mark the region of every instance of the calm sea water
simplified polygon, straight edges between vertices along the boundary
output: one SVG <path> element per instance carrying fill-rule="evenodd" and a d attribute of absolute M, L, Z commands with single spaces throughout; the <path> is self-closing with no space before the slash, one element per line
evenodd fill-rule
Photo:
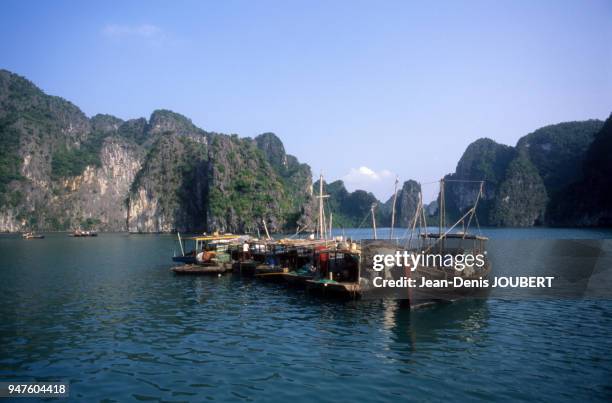
<path fill-rule="evenodd" d="M 207 400 L 282 401 L 393 401 L 484 400 L 609 401 L 612 395 L 612 302 L 603 300 L 507 300 L 495 299 L 467 301 L 414 311 L 398 308 L 394 303 L 377 301 L 342 302 L 321 300 L 284 287 L 231 277 L 178 277 L 169 272 L 175 237 L 168 235 L 101 234 L 98 238 L 70 238 L 63 234 L 48 234 L 44 241 L 24 241 L 15 236 L 0 235 L 0 380 L 69 380 L 72 401 L 203 401 Z M 495 230 L 484 231 L 493 238 L 612 238 L 611 231 L 561 230 Z M 350 234 L 371 237 L 371 230 L 359 230 Z"/>

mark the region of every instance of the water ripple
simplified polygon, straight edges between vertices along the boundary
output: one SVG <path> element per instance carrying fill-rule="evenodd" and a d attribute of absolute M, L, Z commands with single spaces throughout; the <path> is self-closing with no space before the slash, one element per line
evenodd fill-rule
<path fill-rule="evenodd" d="M 468 301 L 410 312 L 380 301 L 338 302 L 321 300 L 281 286 L 241 280 L 229 276 L 209 278 L 176 277 L 168 272 L 166 252 L 172 248 L 172 237 L 132 237 L 102 234 L 95 243 L 50 236 L 48 242 L 35 244 L 27 250 L 14 246 L 24 244 L 0 239 L 0 377 L 4 379 L 63 379 L 71 381 L 72 400 L 101 401 L 189 401 L 220 400 L 308 401 L 367 400 L 609 400 L 612 375 L 612 303 L 604 301 Z M 52 256 L 52 265 L 36 256 Z M 103 249 L 112 250 L 112 255 L 98 252 Z"/>

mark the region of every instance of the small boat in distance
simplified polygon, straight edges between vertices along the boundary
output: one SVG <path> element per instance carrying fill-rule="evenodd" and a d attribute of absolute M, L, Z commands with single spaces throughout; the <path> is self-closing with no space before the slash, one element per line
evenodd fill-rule
<path fill-rule="evenodd" d="M 79 229 L 78 229 L 68 236 L 75 237 L 97 237 L 98 235 L 96 231 L 92 231 L 86 230 L 88 231 L 83 231 Z"/>
<path fill-rule="evenodd" d="M 22 234 L 22 238 L 27 240 L 36 239 L 43 239 L 45 238 L 44 235 L 35 234 L 34 232 L 27 232 Z"/>

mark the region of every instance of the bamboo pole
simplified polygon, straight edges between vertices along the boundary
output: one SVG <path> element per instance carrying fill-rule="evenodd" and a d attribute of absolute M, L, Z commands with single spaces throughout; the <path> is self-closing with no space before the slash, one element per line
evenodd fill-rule
<path fill-rule="evenodd" d="M 272 239 L 271 238 L 267 228 L 267 226 L 264 218 L 262 221 L 266 235 L 268 240 Z"/>
<path fill-rule="evenodd" d="M 181 237 L 180 234 L 181 233 L 177 231 L 177 235 L 179 243 L 181 250 L 182 256 L 185 256 L 184 250 Z"/>
<path fill-rule="evenodd" d="M 323 176 L 324 175 L 320 174 L 319 194 L 320 195 L 316 197 L 319 199 L 319 208 L 318 229 L 319 235 L 318 233 L 320 239 L 326 239 L 327 230 L 327 226 L 325 222 L 325 218 L 323 200 L 330 195 L 323 195 Z"/>
<path fill-rule="evenodd" d="M 323 176 L 324 175 L 320 174 L 319 195 L 319 236 L 323 239 L 325 238 L 324 234 L 323 213 Z"/>
<path fill-rule="evenodd" d="M 373 203 L 371 207 L 372 220 L 373 224 L 373 232 L 374 238 L 376 241 L 377 237 L 377 232 L 375 216 L 375 211 L 376 203 Z"/>
<path fill-rule="evenodd" d="M 392 208 L 391 224 L 391 228 L 390 235 L 389 239 L 392 239 L 394 234 L 395 214 L 396 209 L 397 189 L 399 178 L 396 176 L 394 192 Z"/>

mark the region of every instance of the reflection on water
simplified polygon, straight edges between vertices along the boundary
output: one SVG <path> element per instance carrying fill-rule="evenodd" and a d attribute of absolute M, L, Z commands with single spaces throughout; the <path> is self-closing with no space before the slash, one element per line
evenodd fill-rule
<path fill-rule="evenodd" d="M 419 343 L 426 346 L 430 343 L 440 342 L 440 338 L 450 337 L 459 338 L 467 342 L 473 342 L 487 336 L 483 329 L 487 326 L 488 312 L 488 305 L 486 301 L 481 299 L 460 302 L 453 304 L 440 304 L 416 310 L 404 309 L 395 304 L 391 329 L 394 335 L 393 342 L 399 345 L 409 345 L 412 351 L 417 351 Z"/>
<path fill-rule="evenodd" d="M 492 299 L 436 306 L 416 311 L 404 310 L 394 302 L 372 301 L 344 302 L 322 300 L 275 284 L 267 284 L 231 277 L 177 277 L 168 272 L 174 239 L 170 236 L 134 236 L 101 234 L 99 238 L 77 239 L 51 234 L 42 242 L 28 242 L 12 237 L 0 237 L 0 379 L 70 380 L 72 400 L 97 401 L 107 398 L 116 401 L 145 400 L 186 401 L 225 400 L 305 401 L 370 400 L 607 400 L 612 372 L 612 302 L 587 300 L 511 301 Z"/>

